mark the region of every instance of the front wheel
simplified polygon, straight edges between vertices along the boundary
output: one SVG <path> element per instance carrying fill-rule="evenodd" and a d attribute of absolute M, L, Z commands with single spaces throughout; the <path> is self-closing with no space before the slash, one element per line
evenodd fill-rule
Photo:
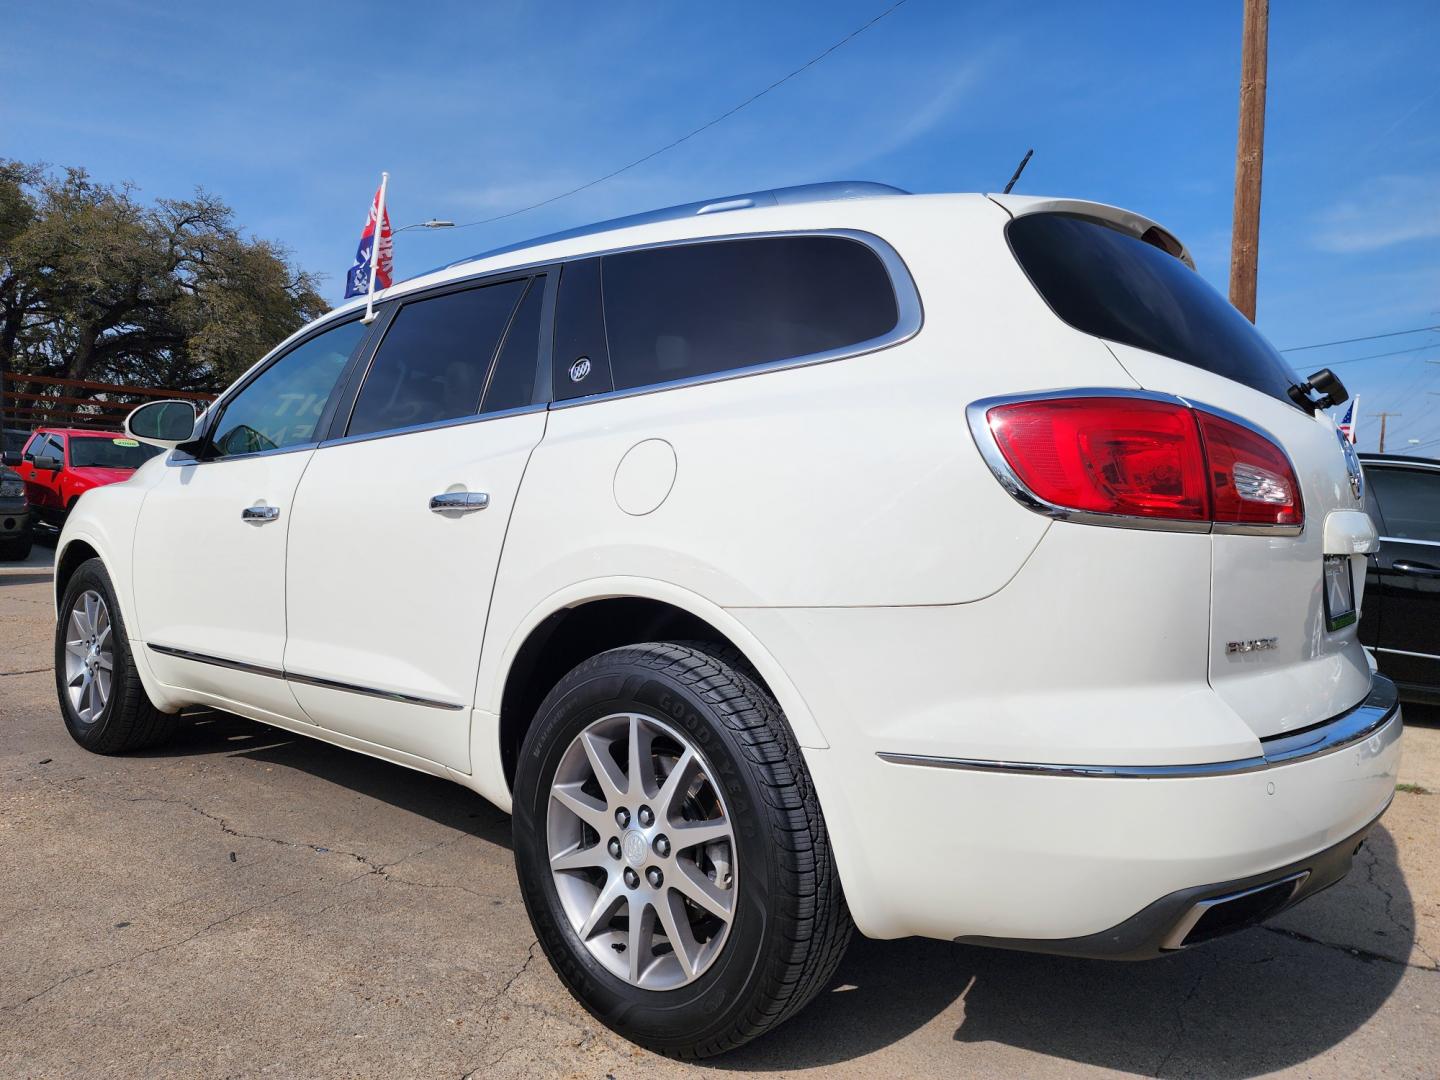
<path fill-rule="evenodd" d="M 777 704 L 764 689 L 705 644 L 650 643 L 611 650 L 581 663 L 548 694 L 524 743 L 515 781 L 514 847 L 526 907 L 548 959 L 581 1003 L 609 1028 L 655 1051 L 689 1059 L 724 1052 L 767 1031 L 803 1007 L 833 976 L 852 929 L 831 856 L 824 822 L 800 753 Z"/>
<path fill-rule="evenodd" d="M 57 693 L 67 729 L 76 742 L 95 753 L 110 754 L 142 749 L 163 741 L 175 732 L 177 717 L 160 712 L 148 698 L 136 672 L 129 641 L 110 578 L 99 558 L 86 561 L 72 575 L 61 602 L 54 643 L 54 662 Z"/>

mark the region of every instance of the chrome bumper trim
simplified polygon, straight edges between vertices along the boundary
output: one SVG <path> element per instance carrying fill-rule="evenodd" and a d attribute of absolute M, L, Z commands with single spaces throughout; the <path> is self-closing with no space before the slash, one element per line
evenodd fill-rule
<path fill-rule="evenodd" d="M 250 663 L 153 643 L 146 643 L 149 649 L 160 654 L 196 662 L 292 682 L 442 710 L 457 711 L 464 709 L 463 705 L 431 699 L 276 669 Z"/>
<path fill-rule="evenodd" d="M 891 764 L 975 771 L 1054 776 L 1129 779 L 1177 779 L 1237 775 L 1285 765 L 1339 751 L 1370 737 L 1377 741 L 1371 752 L 1378 754 L 1401 737 L 1398 694 L 1394 683 L 1384 676 L 1373 675 L 1370 694 L 1357 706 L 1327 721 L 1300 731 L 1261 739 L 1262 755 L 1230 761 L 1173 765 L 1097 765 L 1024 762 L 885 752 L 877 752 L 877 757 Z"/>

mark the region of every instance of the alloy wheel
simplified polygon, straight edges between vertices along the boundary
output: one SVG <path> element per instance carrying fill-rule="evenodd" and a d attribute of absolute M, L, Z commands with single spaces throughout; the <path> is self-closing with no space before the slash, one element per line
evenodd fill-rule
<path fill-rule="evenodd" d="M 104 598 L 96 590 L 88 590 L 77 596 L 68 617 L 65 638 L 65 673 L 67 694 L 76 716 L 84 723 L 93 723 L 103 712 L 110 697 L 114 675 L 114 651 L 111 618 Z"/>
<path fill-rule="evenodd" d="M 687 738 L 655 718 L 636 713 L 618 713 L 596 720 L 574 738 L 562 757 L 551 786 L 547 817 L 547 851 L 555 887 L 571 926 L 592 956 L 616 976 L 643 989 L 667 990 L 686 985 L 706 972 L 723 948 L 736 911 L 736 851 L 731 819 L 708 764 Z"/>

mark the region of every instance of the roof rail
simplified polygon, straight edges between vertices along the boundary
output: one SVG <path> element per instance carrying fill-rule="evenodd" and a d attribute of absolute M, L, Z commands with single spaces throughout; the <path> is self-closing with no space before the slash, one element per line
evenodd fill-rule
<path fill-rule="evenodd" d="M 573 228 L 489 250 L 457 260 L 436 269 L 445 269 L 535 246 L 636 226 L 740 209 L 911 194 L 904 190 L 887 184 L 865 181 L 832 181 L 758 191 L 689 203 L 645 212 Z"/>

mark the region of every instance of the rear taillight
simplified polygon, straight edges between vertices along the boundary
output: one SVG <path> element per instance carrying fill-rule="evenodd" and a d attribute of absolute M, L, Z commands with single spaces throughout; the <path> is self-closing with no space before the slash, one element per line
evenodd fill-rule
<path fill-rule="evenodd" d="M 1201 529 L 1211 523 L 1244 526 L 1299 526 L 1303 520 L 1298 481 L 1285 453 L 1267 438 L 1236 422 L 1178 401 L 1120 395 L 1099 397 L 1054 397 L 998 404 L 984 410 L 984 424 L 1013 476 L 1037 498 L 1057 508 L 1091 514 L 1190 523 Z"/>

